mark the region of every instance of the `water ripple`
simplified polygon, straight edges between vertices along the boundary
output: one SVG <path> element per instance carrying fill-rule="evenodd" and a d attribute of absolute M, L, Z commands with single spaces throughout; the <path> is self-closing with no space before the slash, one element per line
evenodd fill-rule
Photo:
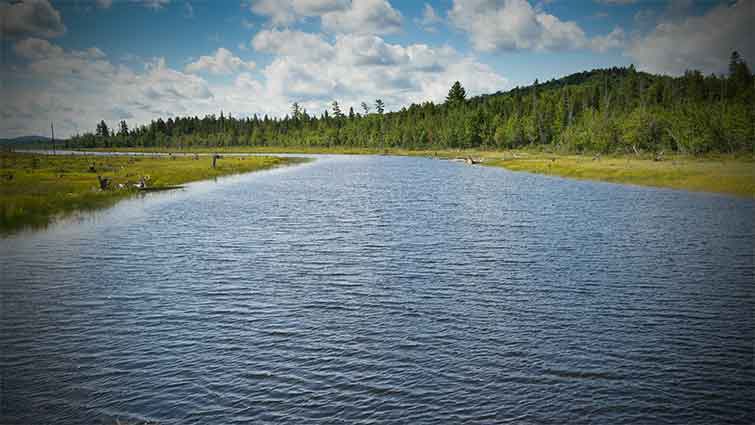
<path fill-rule="evenodd" d="M 303 423 L 518 423 L 665 423 L 682 424 L 749 423 L 755 402 L 753 372 L 753 201 L 721 196 L 558 179 L 416 158 L 326 156 L 311 164 L 194 184 L 185 191 L 150 195 L 48 229 L 0 240 L 2 260 L 0 343 L 0 424 L 79 424 L 152 421 L 168 424 Z"/>

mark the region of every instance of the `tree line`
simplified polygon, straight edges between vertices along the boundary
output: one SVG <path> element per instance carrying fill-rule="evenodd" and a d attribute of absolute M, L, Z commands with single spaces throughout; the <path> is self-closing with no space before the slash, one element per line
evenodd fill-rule
<path fill-rule="evenodd" d="M 565 152 L 677 152 L 690 154 L 721 153 L 753 153 L 755 146 L 755 80 L 749 66 L 737 53 L 732 52 L 727 75 L 704 75 L 698 71 L 688 71 L 679 78 L 636 71 L 633 66 L 593 70 L 506 91 L 469 98 L 459 81 L 453 84 L 444 103 L 423 102 L 386 113 L 384 101 L 362 102 L 359 112 L 351 108 L 345 113 L 337 101 L 333 101 L 330 108 L 318 116 L 309 114 L 299 103 L 293 103 L 290 114 L 282 118 L 265 116 L 233 117 L 229 114 L 159 119 L 132 129 L 123 120 L 113 130 L 102 120 L 94 132 L 72 137 L 65 143 L 70 147 L 156 147 L 173 148 L 255 146 L 333 148 L 343 147 L 384 149 L 393 148 L 418 149 L 506 149 L 538 146 Z"/>

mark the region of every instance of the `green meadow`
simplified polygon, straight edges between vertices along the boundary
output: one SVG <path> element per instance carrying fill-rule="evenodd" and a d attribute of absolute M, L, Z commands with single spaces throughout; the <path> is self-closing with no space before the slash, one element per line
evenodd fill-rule
<path fill-rule="evenodd" d="M 0 233 L 8 233 L 23 227 L 43 227 L 56 217 L 83 210 L 90 210 L 111 205 L 115 202 L 139 192 L 134 186 L 141 179 L 146 179 L 148 188 L 157 189 L 180 185 L 188 182 L 213 178 L 228 175 L 255 171 L 304 161 L 300 158 L 258 157 L 223 157 L 217 160 L 216 168 L 212 168 L 212 158 L 207 156 L 191 157 L 138 157 L 116 156 L 55 156 L 19 153 L 1 153 L 0 158 Z M 101 189 L 98 177 L 111 180 L 107 189 Z"/>
<path fill-rule="evenodd" d="M 678 154 L 659 156 L 651 153 L 640 154 L 600 155 L 591 154 L 579 155 L 532 149 L 506 150 L 414 150 L 394 148 L 380 149 L 345 147 L 330 148 L 320 147 L 242 147 L 178 149 L 153 148 L 149 149 L 122 148 L 115 151 L 128 151 L 200 153 L 224 152 L 271 154 L 280 153 L 325 154 L 384 154 L 429 157 L 447 159 L 459 159 L 472 158 L 479 161 L 481 165 L 502 167 L 514 171 L 538 173 L 570 178 L 596 180 L 609 182 L 727 194 L 746 197 L 755 197 L 755 162 L 752 156 L 742 155 L 712 154 L 695 156 Z"/>

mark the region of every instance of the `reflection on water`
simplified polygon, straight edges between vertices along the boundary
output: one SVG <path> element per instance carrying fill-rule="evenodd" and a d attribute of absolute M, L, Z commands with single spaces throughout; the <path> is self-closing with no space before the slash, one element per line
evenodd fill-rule
<path fill-rule="evenodd" d="M 65 424 L 152 420 L 165 424 L 296 423 L 577 423 L 748 423 L 753 402 L 753 201 L 722 196 L 559 179 L 418 158 L 326 156 L 313 163 L 190 185 L 187 190 L 146 196 L 36 232 L 25 232 L 0 241 L 2 260 L 1 361 L 2 385 L 0 424 L 56 423 Z"/>

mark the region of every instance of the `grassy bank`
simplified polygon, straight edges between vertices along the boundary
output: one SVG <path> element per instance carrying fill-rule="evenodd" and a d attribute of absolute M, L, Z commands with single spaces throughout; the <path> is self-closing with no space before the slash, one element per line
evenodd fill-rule
<path fill-rule="evenodd" d="M 296 147 L 235 147 L 226 148 L 179 150 L 171 149 L 172 152 L 204 152 L 277 153 L 281 152 L 311 154 L 319 153 L 334 154 L 384 154 L 456 158 L 471 157 L 482 161 L 482 165 L 497 166 L 511 170 L 538 173 L 578 179 L 587 179 L 629 184 L 728 194 L 746 197 L 755 197 L 755 163 L 752 156 L 740 157 L 721 155 L 712 155 L 700 157 L 677 155 L 664 157 L 662 161 L 655 161 L 652 155 L 639 155 L 602 156 L 557 154 L 533 150 L 503 151 L 459 150 L 417 150 L 395 149 Z M 166 152 L 165 148 L 147 149 L 121 149 L 127 151 Z"/>
<path fill-rule="evenodd" d="M 44 226 L 57 216 L 81 210 L 89 210 L 111 205 L 118 200 L 137 193 L 133 185 L 145 176 L 149 178 L 147 186 L 155 188 L 179 185 L 184 183 L 232 174 L 255 171 L 303 161 L 297 158 L 257 157 L 236 158 L 227 156 L 218 160 L 216 168 L 211 167 L 212 159 L 208 157 L 186 158 L 52 156 L 16 153 L 1 153 L 0 158 L 0 233 L 8 233 L 26 226 Z M 100 190 L 97 175 L 111 180 L 108 190 Z"/>
<path fill-rule="evenodd" d="M 552 175 L 570 178 L 597 180 L 618 183 L 670 188 L 694 191 L 721 193 L 746 197 L 755 197 L 755 163 L 751 160 L 723 157 L 694 158 L 681 156 L 665 158 L 661 161 L 631 156 L 598 157 L 569 155 L 527 154 L 520 153 L 515 158 L 513 154 L 492 157 L 485 161 L 485 165 L 504 167 L 513 171 L 521 171 Z"/>

